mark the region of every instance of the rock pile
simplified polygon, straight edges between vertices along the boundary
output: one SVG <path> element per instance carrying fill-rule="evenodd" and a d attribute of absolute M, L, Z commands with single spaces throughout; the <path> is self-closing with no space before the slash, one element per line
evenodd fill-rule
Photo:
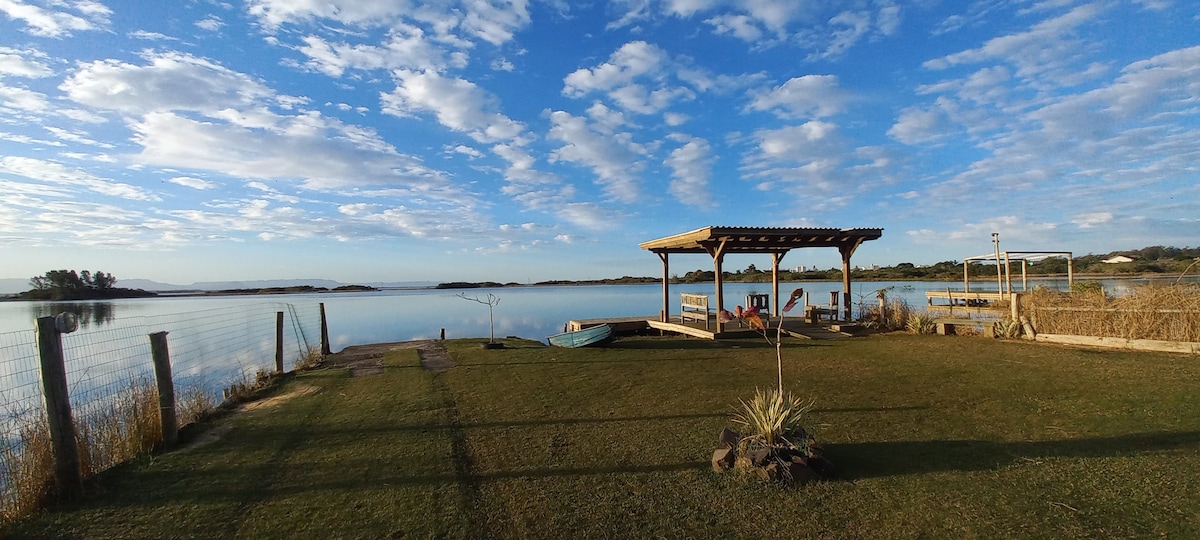
<path fill-rule="evenodd" d="M 820 449 L 812 438 L 805 433 L 793 434 L 792 439 L 803 442 L 799 445 L 789 443 L 768 447 L 755 447 L 733 430 L 726 428 L 720 433 L 718 446 L 713 452 L 712 465 L 715 472 L 723 472 L 733 469 L 752 473 L 765 482 L 781 482 L 800 485 L 815 481 L 832 477 L 834 471 L 831 463 L 820 454 Z"/>

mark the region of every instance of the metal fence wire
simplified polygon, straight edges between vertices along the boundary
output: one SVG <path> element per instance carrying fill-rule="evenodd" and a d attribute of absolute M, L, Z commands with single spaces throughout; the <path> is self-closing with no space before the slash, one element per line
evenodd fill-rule
<path fill-rule="evenodd" d="M 275 371 L 276 313 L 284 313 L 283 343 L 284 367 L 287 371 L 312 350 L 320 348 L 320 308 L 318 304 L 258 303 L 201 311 L 164 315 L 106 319 L 102 326 L 93 324 L 86 331 L 63 335 L 63 347 L 71 406 L 77 425 L 96 421 L 95 417 L 122 406 L 138 388 L 152 388 L 154 376 L 149 334 L 166 331 L 175 388 L 204 394 L 215 403 L 222 401 L 222 390 L 238 382 L 252 380 L 259 371 Z M 21 457 L 22 431 L 45 423 L 45 407 L 35 329 L 0 334 L 0 509 L 8 509 L 20 495 L 14 478 L 16 463 Z M 116 465 L 103 458 L 88 464 L 92 473 Z"/>

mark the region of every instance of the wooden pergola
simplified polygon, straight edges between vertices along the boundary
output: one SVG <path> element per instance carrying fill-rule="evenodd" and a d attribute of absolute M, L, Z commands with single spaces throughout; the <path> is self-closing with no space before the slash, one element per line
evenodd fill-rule
<path fill-rule="evenodd" d="M 710 226 L 692 231 L 642 243 L 640 247 L 657 254 L 663 263 L 663 307 L 660 317 L 662 322 L 670 322 L 669 282 L 670 276 L 668 256 L 673 253 L 707 253 L 714 261 L 717 314 L 724 309 L 722 267 L 725 254 L 771 254 L 772 260 L 773 314 L 779 314 L 779 265 L 784 256 L 793 248 L 836 247 L 841 254 L 843 271 L 843 320 L 849 320 L 851 307 L 850 282 L 850 260 L 853 253 L 863 242 L 880 238 L 883 228 L 787 228 Z M 723 332 L 724 324 L 718 316 L 717 333 Z"/>

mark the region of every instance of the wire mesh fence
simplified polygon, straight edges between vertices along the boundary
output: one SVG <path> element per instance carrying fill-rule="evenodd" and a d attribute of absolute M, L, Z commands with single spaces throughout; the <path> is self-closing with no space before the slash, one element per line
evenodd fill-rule
<path fill-rule="evenodd" d="M 193 396 L 204 403 L 220 403 L 224 388 L 253 379 L 257 373 L 275 371 L 277 313 L 283 313 L 282 352 L 285 371 L 320 346 L 320 306 L 283 303 L 257 303 L 202 311 L 142 317 L 106 318 L 98 325 L 95 320 L 84 331 L 63 335 L 62 344 L 72 411 L 79 434 L 83 474 L 100 472 L 151 446 L 153 438 L 161 436 L 149 334 L 166 331 L 176 395 Z M 0 516 L 11 517 L 15 509 L 48 488 L 29 474 L 29 467 L 45 467 L 45 457 L 33 454 L 43 451 L 46 416 L 36 332 L 32 330 L 0 333 Z"/>

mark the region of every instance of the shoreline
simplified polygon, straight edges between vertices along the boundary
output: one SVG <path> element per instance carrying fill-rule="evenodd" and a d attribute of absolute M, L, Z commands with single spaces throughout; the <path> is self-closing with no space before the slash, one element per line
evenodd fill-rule
<path fill-rule="evenodd" d="M 375 287 L 352 285 L 332 289 L 321 287 L 292 287 L 206 291 L 199 290 L 179 291 L 148 291 L 140 289 L 135 290 L 145 294 L 99 298 L 67 299 L 56 300 L 20 298 L 20 293 L 0 295 L 0 302 L 47 302 L 80 303 L 101 302 L 133 298 L 180 298 L 203 297 L 264 296 L 300 294 L 361 293 L 389 291 L 459 290 L 521 288 L 574 286 L 615 286 L 660 285 L 662 280 L 632 282 L 594 280 L 578 281 L 555 281 L 524 284 L 484 282 L 488 285 L 446 287 L 442 284 L 431 286 L 393 287 Z M 1200 276 L 1180 276 L 1155 273 L 1135 274 L 1074 274 L 1075 281 L 1098 280 L 1178 280 L 1182 278 L 1200 278 Z M 954 282 L 959 280 L 918 278 L 896 279 L 859 278 L 851 280 L 855 283 L 905 282 L 911 283 Z M 1060 281 L 1068 278 L 1067 274 L 1042 274 L 1027 277 L 1027 281 Z M 781 283 L 839 283 L 841 279 L 799 279 L 781 281 Z M 668 282 L 671 286 L 713 284 L 714 281 L 672 281 Z M 771 283 L 770 280 L 727 280 L 725 284 L 754 284 Z M 994 276 L 982 276 L 971 282 L 985 284 L 994 280 Z"/>

